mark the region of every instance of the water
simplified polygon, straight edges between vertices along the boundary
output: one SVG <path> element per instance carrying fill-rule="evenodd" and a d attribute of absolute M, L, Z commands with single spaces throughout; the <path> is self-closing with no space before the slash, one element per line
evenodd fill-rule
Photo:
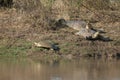
<path fill-rule="evenodd" d="M 120 80 L 120 61 L 118 60 L 105 60 L 99 59 L 101 60 L 86 59 L 74 60 L 70 61 L 62 60 L 58 62 L 54 63 L 44 63 L 38 60 L 24 59 L 18 59 L 0 58 L 0 80 Z"/>

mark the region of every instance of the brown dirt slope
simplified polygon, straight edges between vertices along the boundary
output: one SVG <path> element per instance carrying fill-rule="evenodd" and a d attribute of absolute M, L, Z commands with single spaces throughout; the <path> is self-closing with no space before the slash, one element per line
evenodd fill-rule
<path fill-rule="evenodd" d="M 72 0 L 61 0 L 61 2 L 58 1 L 59 4 L 57 6 L 57 0 L 53 0 L 44 2 L 43 0 L 32 0 L 31 1 L 27 0 L 15 0 L 12 8 L 6 8 L 2 7 L 0 10 L 0 51 L 1 49 L 0 55 L 20 55 L 21 53 L 25 53 L 26 55 L 37 56 L 50 56 L 50 55 L 55 57 L 61 55 L 67 56 L 68 55 L 70 57 L 77 56 L 77 57 L 81 56 L 98 57 L 96 56 L 111 57 L 120 56 L 120 13 L 119 4 L 118 4 L 114 2 L 115 6 L 114 7 L 113 2 L 109 5 L 104 7 L 105 6 L 100 5 L 92 7 L 91 4 L 96 4 L 94 5 L 100 4 L 99 0 L 96 1 L 96 3 L 92 2 L 88 2 L 91 0 L 81 0 L 81 2 L 78 1 L 80 0 L 75 0 L 73 3 Z M 97 40 L 95 41 L 88 41 L 84 39 L 82 38 L 84 37 L 74 35 L 75 31 L 71 29 L 67 28 L 55 29 L 55 21 L 59 19 L 60 18 L 64 18 L 68 20 L 83 20 L 92 22 L 91 24 L 97 29 L 102 29 L 108 33 L 104 34 L 103 35 L 103 36 L 107 36 L 111 38 L 113 41 L 107 42 Z M 53 41 L 58 43 L 61 50 L 57 52 L 40 48 L 38 48 L 34 46 L 33 42 L 38 41 L 42 40 L 48 40 Z M 7 53 L 11 53 L 12 54 L 7 54 Z M 106 1 L 105 4 L 107 3 Z M 50 5 L 45 5 L 48 4 Z"/>

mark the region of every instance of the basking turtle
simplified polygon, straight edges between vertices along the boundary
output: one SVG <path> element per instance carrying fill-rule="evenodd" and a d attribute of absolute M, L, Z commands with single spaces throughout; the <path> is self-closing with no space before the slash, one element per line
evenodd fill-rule
<path fill-rule="evenodd" d="M 38 47 L 45 48 L 43 49 L 48 49 L 58 51 L 59 49 L 59 48 L 56 43 L 55 43 L 48 41 L 41 41 L 39 42 L 34 42 L 34 45 Z"/>

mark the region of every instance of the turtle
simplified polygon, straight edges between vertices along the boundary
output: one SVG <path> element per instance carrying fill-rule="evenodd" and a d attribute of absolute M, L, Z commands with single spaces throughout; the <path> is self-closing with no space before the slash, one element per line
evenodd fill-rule
<path fill-rule="evenodd" d="M 59 49 L 59 48 L 56 43 L 55 43 L 48 41 L 42 41 L 38 42 L 34 42 L 34 45 L 38 47 L 39 47 L 50 50 L 58 51 Z"/>

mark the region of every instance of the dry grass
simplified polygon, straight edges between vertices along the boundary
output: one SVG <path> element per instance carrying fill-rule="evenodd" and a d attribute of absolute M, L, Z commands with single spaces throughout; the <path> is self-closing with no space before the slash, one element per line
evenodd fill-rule
<path fill-rule="evenodd" d="M 115 56 L 119 54 L 120 54 L 120 17 L 119 13 L 120 13 L 119 5 L 117 2 L 115 6 L 112 4 L 107 0 L 96 0 L 92 2 L 91 0 L 74 0 L 76 1 L 70 0 L 20 0 L 14 0 L 14 4 L 12 8 L 8 8 L 0 9 L 0 48 L 4 51 L 0 53 L 6 53 L 5 50 L 10 51 L 13 49 L 16 53 L 15 55 L 22 52 L 28 54 L 26 55 L 38 56 L 50 54 L 51 56 L 52 52 L 56 57 L 56 52 L 42 49 L 34 47 L 33 43 L 34 41 L 38 41 L 42 39 L 47 40 L 51 40 L 59 43 L 60 50 L 58 53 L 63 55 L 67 55 L 71 54 L 74 56 Z M 97 28 L 101 28 L 105 30 L 107 33 L 105 34 L 114 40 L 111 42 L 93 41 L 88 41 L 83 39 L 82 37 L 74 35 L 75 31 L 72 30 L 68 28 L 56 30 L 52 29 L 56 27 L 55 26 L 54 24 L 57 19 L 62 18 L 73 20 L 88 20 L 92 22 L 93 21 L 99 21 L 96 23 L 91 24 Z M 18 48 L 18 51 L 15 51 L 16 48 Z M 95 4 L 94 5 L 94 6 L 91 5 Z M 10 50 L 7 49 L 9 48 Z"/>

